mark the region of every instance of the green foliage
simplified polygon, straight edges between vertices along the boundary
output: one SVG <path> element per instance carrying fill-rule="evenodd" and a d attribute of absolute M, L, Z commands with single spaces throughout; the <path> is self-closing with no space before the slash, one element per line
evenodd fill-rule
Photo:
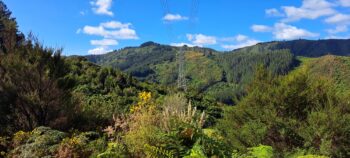
<path fill-rule="evenodd" d="M 203 96 L 205 99 L 212 100 L 216 100 L 216 101 L 230 105 L 232 105 L 236 103 L 239 99 L 245 95 L 244 85 L 229 83 L 221 82 L 216 84 L 215 84 L 210 87 L 204 92 L 203 91 Z"/>
<path fill-rule="evenodd" d="M 7 7 L 4 3 L 3 1 L 0 1 L 0 49 L 0 56 L 4 54 L 13 53 L 14 50 L 16 46 L 17 46 L 22 42 L 24 38 L 23 34 L 18 31 L 18 26 L 16 21 L 15 18 L 12 17 L 12 15 L 11 11 L 9 11 Z"/>
<path fill-rule="evenodd" d="M 6 127 L 10 130 L 8 132 L 21 129 L 30 130 L 38 126 L 49 126 L 61 129 L 67 128 L 70 120 L 75 109 L 74 101 L 71 97 L 70 89 L 60 84 L 65 82 L 63 79 L 66 73 L 66 66 L 60 54 L 61 50 L 56 50 L 42 46 L 35 38 L 31 37 L 25 42 L 27 43 L 18 47 L 13 53 L 7 54 L 1 57 L 0 67 L 4 70 L 4 73 L 0 73 L 1 78 L 0 83 L 0 93 L 5 95 L 0 100 L 0 108 L 2 108 L 8 113 L 4 114 L 6 119 L 12 123 Z"/>
<path fill-rule="evenodd" d="M 96 128 L 96 126 L 106 126 L 110 121 L 114 113 L 115 114 L 120 114 L 128 112 L 130 106 L 137 102 L 137 94 L 143 90 L 150 90 L 154 95 L 158 95 L 158 88 L 152 85 L 146 84 L 142 84 L 129 76 L 117 70 L 109 68 L 103 68 L 89 62 L 86 59 L 78 57 L 73 57 L 65 59 L 69 67 L 69 74 L 65 78 L 72 81 L 73 93 L 76 99 L 78 98 L 81 105 L 81 113 L 76 121 L 77 127 L 78 128 L 87 130 Z"/>
<path fill-rule="evenodd" d="M 293 55 L 287 50 L 266 50 L 262 52 L 256 51 L 251 51 L 236 53 L 219 53 L 213 50 L 202 48 L 196 48 L 183 47 L 185 54 L 185 74 L 187 81 L 188 88 L 190 93 L 197 95 L 205 94 L 205 97 L 212 98 L 216 101 L 229 104 L 234 104 L 236 100 L 241 98 L 245 93 L 245 85 L 251 81 L 253 75 L 253 71 L 260 63 L 276 74 L 285 74 L 296 65 Z M 178 74 L 178 67 L 176 59 L 176 55 L 180 48 L 151 43 L 138 47 L 130 47 L 103 55 L 99 56 L 87 56 L 88 60 L 104 66 L 111 66 L 122 70 L 141 80 L 145 80 L 161 84 L 172 88 L 176 86 L 176 81 Z"/>
<path fill-rule="evenodd" d="M 228 150 L 226 145 L 222 142 L 224 142 L 223 139 L 224 139 L 219 133 L 219 132 L 213 129 L 203 129 L 201 135 L 200 139 L 198 140 L 196 145 L 201 145 L 201 147 L 204 153 L 207 157 L 227 157 L 231 154 Z"/>
<path fill-rule="evenodd" d="M 73 157 L 90 157 L 88 156 L 94 157 L 99 153 L 105 150 L 106 150 L 107 142 L 104 138 L 100 138 L 99 134 L 95 132 L 84 132 L 79 134 L 75 134 L 71 137 L 64 138 L 60 143 L 58 148 L 57 150 L 56 157 L 60 158 Z"/>
<path fill-rule="evenodd" d="M 254 70 L 260 65 L 262 65 L 270 71 L 275 74 L 285 74 L 291 70 L 295 64 L 295 60 L 292 54 L 287 50 L 282 50 L 268 51 L 270 50 L 262 51 L 246 51 L 240 50 L 239 52 L 231 53 L 220 54 L 217 58 L 218 63 L 221 63 L 226 74 L 226 80 L 231 83 L 241 83 L 245 84 L 250 83 L 254 76 Z"/>
<path fill-rule="evenodd" d="M 190 155 L 188 156 L 183 157 L 185 158 L 207 158 L 207 157 L 204 152 L 202 146 L 196 143 L 190 151 Z"/>
<path fill-rule="evenodd" d="M 168 151 L 159 147 L 151 146 L 147 144 L 145 144 L 145 146 L 146 150 L 145 150 L 147 157 L 156 158 L 163 158 L 161 157 L 168 158 L 173 158 L 174 156 L 173 157 L 173 153 L 172 151 Z"/>
<path fill-rule="evenodd" d="M 303 156 L 299 156 L 298 158 L 329 158 L 326 156 L 312 155 L 307 155 Z"/>
<path fill-rule="evenodd" d="M 108 145 L 107 150 L 102 153 L 98 154 L 97 157 L 98 158 L 118 158 L 127 157 L 125 146 L 121 144 L 117 143 L 108 143 Z"/>
<path fill-rule="evenodd" d="M 260 52 L 268 50 L 277 50 L 286 49 L 296 56 L 313 57 L 319 57 L 330 54 L 342 56 L 348 56 L 350 48 L 349 44 L 349 40 L 336 39 L 322 40 L 306 40 L 300 39 L 302 40 L 282 41 L 277 41 L 262 43 L 252 46 L 232 51 L 232 52 L 251 51 L 256 51 Z"/>
<path fill-rule="evenodd" d="M 13 141 L 20 144 L 14 144 L 15 146 L 13 150 L 9 153 L 10 157 L 37 157 L 50 156 L 54 156 L 56 151 L 57 151 L 59 143 L 67 136 L 65 133 L 58 131 L 45 127 L 39 127 L 28 133 L 24 133 L 22 132 L 15 137 Z M 20 141 L 15 139 L 21 139 Z"/>
<path fill-rule="evenodd" d="M 244 94 L 245 84 L 249 84 L 252 79 L 254 70 L 258 64 L 264 65 L 267 69 L 275 74 L 285 74 L 298 64 L 293 56 L 302 55 L 306 56 L 317 57 L 331 53 L 333 54 L 346 55 L 349 49 L 347 45 L 348 41 L 344 40 L 322 40 L 318 41 L 298 40 L 293 41 L 269 42 L 249 47 L 236 50 L 226 53 L 219 53 L 213 50 L 202 48 L 192 48 L 184 47 L 185 55 L 185 75 L 188 81 L 188 85 L 190 90 L 200 94 L 204 91 L 208 91 L 209 96 L 215 98 L 216 100 L 224 103 L 233 104 L 232 98 L 241 98 Z M 139 47 L 130 47 L 103 55 L 99 56 L 86 56 L 89 60 L 100 65 L 109 66 L 123 70 L 140 79 L 154 82 L 169 86 L 175 86 L 178 71 L 176 60 L 176 54 L 178 48 L 158 44 L 149 42 Z M 231 84 L 239 84 L 237 87 L 230 90 L 220 89 L 215 85 L 218 83 L 227 87 Z"/>
<path fill-rule="evenodd" d="M 243 154 L 236 151 L 235 150 L 232 154 L 232 158 L 273 158 L 274 156 L 273 148 L 270 146 L 263 145 L 259 145 L 259 146 L 248 148 L 248 152 Z"/>
<path fill-rule="evenodd" d="M 96 157 L 98 153 L 106 150 L 107 142 L 103 137 L 100 137 L 98 133 L 94 132 L 83 132 L 79 134 L 75 134 L 71 137 L 68 137 L 68 134 L 52 129 L 48 127 L 37 127 L 33 131 L 27 132 L 20 131 L 15 134 L 14 135 L 12 142 L 13 149 L 8 153 L 8 157 L 55 157 L 59 158 L 74 157 L 90 157 L 88 156 Z"/>
<path fill-rule="evenodd" d="M 298 70 L 284 77 L 276 78 L 263 71 L 258 71 L 255 79 L 249 89 L 248 95 L 236 106 L 227 110 L 225 119 L 217 126 L 227 139 L 227 143 L 234 149 L 242 151 L 247 148 L 261 144 L 266 144 L 271 146 L 276 150 L 277 154 L 299 148 L 313 149 L 315 154 L 319 154 L 337 157 L 347 157 L 348 151 L 345 146 L 349 145 L 347 140 L 349 140 L 348 134 L 344 131 L 350 127 L 345 123 L 349 118 L 349 112 L 344 109 L 349 109 L 349 103 L 345 101 L 347 99 L 336 94 L 334 88 L 329 82 L 320 78 L 316 79 L 308 75 L 308 71 L 303 67 Z"/>
<path fill-rule="evenodd" d="M 101 56 L 87 56 L 87 59 L 100 65 L 109 66 L 120 69 L 131 74 L 133 76 L 141 80 L 146 80 L 167 85 L 175 86 L 174 84 L 177 78 L 177 70 L 176 55 L 180 48 L 156 44 L 147 44 L 140 47 L 131 47 L 127 48 Z M 214 50 L 198 48 L 193 48 L 185 47 L 186 55 L 186 68 L 185 73 L 190 82 L 190 87 L 198 91 L 205 89 L 210 85 L 221 80 L 222 76 L 220 68 L 216 62 L 208 58 Z"/>
<path fill-rule="evenodd" d="M 249 150 L 249 154 L 253 156 L 253 157 L 260 158 L 273 158 L 273 148 L 271 146 L 267 146 L 261 145 L 260 146 L 247 149 Z"/>
<path fill-rule="evenodd" d="M 328 55 L 318 58 L 313 58 L 308 60 L 303 66 L 307 67 L 310 71 L 309 70 L 310 74 L 316 77 L 321 76 L 330 80 L 334 83 L 336 88 L 339 95 L 348 95 L 350 92 L 350 86 L 349 88 L 350 82 L 350 59 L 349 57 L 345 57 Z"/>

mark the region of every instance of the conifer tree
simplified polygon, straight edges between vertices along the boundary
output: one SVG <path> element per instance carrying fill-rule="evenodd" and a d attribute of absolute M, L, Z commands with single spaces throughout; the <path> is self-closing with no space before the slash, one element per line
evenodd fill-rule
<path fill-rule="evenodd" d="M 7 7 L 2 0 L 0 2 L 0 55 L 5 53 L 9 53 L 19 44 L 24 40 L 24 38 L 23 34 L 18 31 L 18 26 L 16 20 L 11 16 L 12 14 L 11 12 Z"/>

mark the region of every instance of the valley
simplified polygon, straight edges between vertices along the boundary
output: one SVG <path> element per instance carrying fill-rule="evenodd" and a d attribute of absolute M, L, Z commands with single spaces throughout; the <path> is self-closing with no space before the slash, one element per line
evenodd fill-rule
<path fill-rule="evenodd" d="M 37 158 L 41 157 L 54 158 L 122 158 L 126 157 L 139 158 L 173 158 L 177 157 L 194 158 L 345 158 L 350 156 L 350 39 L 330 39 L 310 40 L 302 39 L 261 42 L 232 50 L 220 51 L 202 46 L 159 44 L 151 41 L 132 47 L 124 47 L 117 50 L 91 55 L 84 54 L 64 55 L 62 50 L 45 45 L 31 33 L 27 35 L 22 33 L 15 18 L 2 0 L 0 2 L 0 158 Z M 113 23 L 102 23 L 98 30 L 120 28 L 129 33 L 131 24 Z M 178 86 L 180 75 L 184 76 L 185 88 Z M 114 14 L 105 10 L 93 10 L 110 16 Z M 111 30 L 102 30 L 105 36 L 109 35 Z M 106 43 L 119 43 L 110 39 Z M 81 12 L 82 16 L 89 13 Z"/>

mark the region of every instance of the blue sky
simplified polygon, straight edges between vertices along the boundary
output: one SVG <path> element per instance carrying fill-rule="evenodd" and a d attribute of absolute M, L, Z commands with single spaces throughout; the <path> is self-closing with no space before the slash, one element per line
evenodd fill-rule
<path fill-rule="evenodd" d="M 47 46 L 64 48 L 64 55 L 76 55 L 99 54 L 129 46 L 137 46 L 147 41 L 154 41 L 158 43 L 167 44 L 178 46 L 183 45 L 208 47 L 220 50 L 229 50 L 255 44 L 261 42 L 274 40 L 311 39 L 346 38 L 350 36 L 348 29 L 350 25 L 350 0 L 270 0 L 262 2 L 262 0 L 247 0 L 241 1 L 227 0 L 99 0 L 5 0 L 4 1 L 17 19 L 21 31 L 25 33 L 33 32 Z"/>

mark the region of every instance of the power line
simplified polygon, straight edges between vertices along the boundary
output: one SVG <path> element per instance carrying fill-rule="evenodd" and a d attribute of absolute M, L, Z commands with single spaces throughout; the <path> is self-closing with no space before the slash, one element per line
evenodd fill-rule
<path fill-rule="evenodd" d="M 187 82 L 185 74 L 185 57 L 184 46 L 181 46 L 178 53 L 178 87 L 180 90 L 187 91 Z M 198 2 L 197 0 L 192 0 L 190 12 L 190 18 L 189 29 L 193 29 L 194 27 L 195 21 L 194 17 L 195 17 L 197 12 Z"/>
<path fill-rule="evenodd" d="M 185 55 L 184 46 L 182 46 L 178 49 L 177 54 L 177 58 L 178 72 L 177 85 L 178 89 L 185 91 L 187 91 L 187 82 L 185 74 Z M 198 11 L 198 0 L 192 0 L 191 3 L 190 14 L 190 18 L 189 29 L 193 29 L 195 24 L 196 20 L 195 18 Z M 163 12 L 164 16 L 165 16 L 170 13 L 170 9 L 169 5 L 168 0 L 160 0 L 163 8 Z M 171 40 L 173 39 L 173 35 L 172 30 L 171 23 L 166 23 L 167 27 L 166 27 L 168 31 L 167 32 L 170 39 Z"/>
<path fill-rule="evenodd" d="M 171 12 L 170 9 L 168 0 L 160 0 L 163 10 L 163 17 L 164 17 Z M 168 37 L 170 40 L 171 42 L 173 39 L 173 31 L 171 23 L 169 23 L 163 22 L 165 23 L 167 32 L 166 32 Z"/>
<path fill-rule="evenodd" d="M 164 15 L 168 14 L 170 10 L 169 9 L 168 1 L 166 0 L 160 0 L 161 4 L 163 8 L 163 13 Z"/>
<path fill-rule="evenodd" d="M 199 1 L 197 0 L 192 0 L 191 3 L 192 1 L 191 5 L 190 18 L 190 29 L 193 29 L 197 19 L 196 19 L 198 11 Z"/>
<path fill-rule="evenodd" d="M 178 55 L 178 88 L 181 90 L 187 91 L 187 82 L 185 74 L 185 55 L 184 46 L 181 46 Z M 198 0 L 192 0 L 190 12 L 190 20 L 189 29 L 193 29 L 194 28 L 193 25 L 195 24 L 195 20 L 197 20 L 193 18 L 196 16 L 198 5 Z"/>

